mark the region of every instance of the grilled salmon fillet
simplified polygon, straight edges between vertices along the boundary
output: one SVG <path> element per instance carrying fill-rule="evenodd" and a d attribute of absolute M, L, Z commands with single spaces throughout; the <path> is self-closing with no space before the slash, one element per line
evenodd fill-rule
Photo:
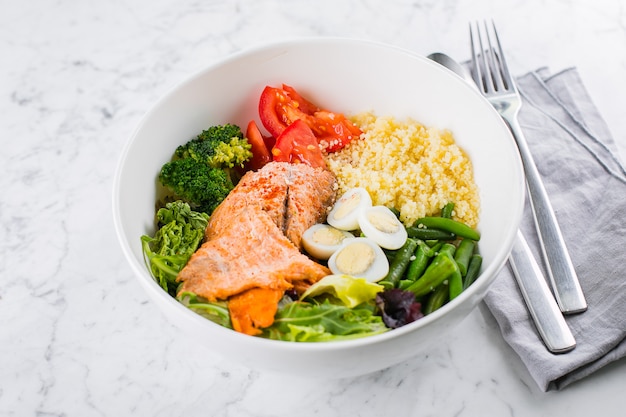
<path fill-rule="evenodd" d="M 249 171 L 242 177 L 235 188 L 227 197 L 214 211 L 205 232 L 205 239 L 209 240 L 232 227 L 234 221 L 233 214 L 247 208 L 265 211 L 281 231 L 285 229 L 286 198 L 288 191 L 289 164 L 272 163 L 265 166 L 265 168 L 258 171 Z"/>
<path fill-rule="evenodd" d="M 314 282 L 328 274 L 327 268 L 313 261 L 299 251 L 273 222 L 269 214 L 255 207 L 247 207 L 227 217 L 233 218 L 230 227 L 224 229 L 222 233 L 205 242 L 192 256 L 176 278 L 183 283 L 182 291 L 191 291 L 211 301 L 226 300 L 231 296 L 256 287 L 280 290 L 292 289 L 293 281 L 304 280 Z"/>
<path fill-rule="evenodd" d="M 248 334 L 258 334 L 260 327 L 266 327 L 272 324 L 277 305 L 285 290 L 293 288 L 302 289 L 331 273 L 326 267 L 313 261 L 300 251 L 302 232 L 314 224 L 325 220 L 328 209 L 334 202 L 336 195 L 335 177 L 330 171 L 301 164 L 271 162 L 258 171 L 246 173 L 224 201 L 213 212 L 205 233 L 205 241 L 178 275 L 177 280 L 184 282 L 180 291 L 190 291 L 210 301 L 233 299 L 231 315 L 235 329 Z M 253 306 L 249 303 L 256 298 L 261 304 Z"/>
<path fill-rule="evenodd" d="M 206 240 L 210 240 L 230 227 L 233 220 L 231 215 L 246 207 L 254 206 L 269 214 L 276 226 L 301 250 L 301 238 L 304 231 L 314 224 L 325 220 L 329 208 L 334 203 L 336 196 L 336 181 L 334 176 L 330 171 L 318 168 L 313 168 L 304 164 L 295 164 L 280 162 L 273 162 L 266 165 L 263 169 L 254 172 L 250 171 L 243 176 L 235 188 L 214 212 L 211 217 L 205 233 Z"/>

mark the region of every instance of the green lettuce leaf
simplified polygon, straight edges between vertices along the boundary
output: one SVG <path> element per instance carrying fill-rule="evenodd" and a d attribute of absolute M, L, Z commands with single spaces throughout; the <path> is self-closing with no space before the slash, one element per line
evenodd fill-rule
<path fill-rule="evenodd" d="M 193 292 L 186 291 L 179 294 L 177 298 L 179 302 L 198 314 L 216 323 L 228 328 L 232 328 L 227 302 L 209 302 L 199 297 Z"/>
<path fill-rule="evenodd" d="M 291 302 L 278 310 L 274 324 L 264 331 L 263 336 L 270 339 L 297 342 L 320 342 L 346 340 L 369 336 L 386 332 L 388 330 L 381 317 L 374 314 L 376 308 L 370 304 L 363 304 L 355 308 L 349 308 L 343 305 L 332 304 L 327 300 L 319 304 L 300 301 Z"/>
<path fill-rule="evenodd" d="M 356 278 L 349 275 L 340 274 L 330 275 L 323 278 L 308 288 L 306 292 L 302 295 L 301 299 L 317 296 L 323 294 L 329 294 L 338 299 L 346 306 L 352 308 L 362 303 L 375 299 L 376 294 L 384 290 L 384 286 L 370 282 L 363 278 Z"/>

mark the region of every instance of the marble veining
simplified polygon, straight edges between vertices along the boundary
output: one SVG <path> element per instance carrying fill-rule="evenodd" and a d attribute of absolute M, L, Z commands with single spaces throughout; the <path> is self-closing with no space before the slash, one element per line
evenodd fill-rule
<path fill-rule="evenodd" d="M 162 316 L 135 280 L 117 244 L 112 225 L 111 190 L 119 153 L 147 109 L 162 95 L 186 77 L 229 54 L 266 42 L 296 37 L 335 36 L 369 39 L 404 47 L 423 54 L 443 50 L 460 60 L 468 58 L 468 21 L 494 17 L 508 51 L 511 67 L 519 74 L 547 65 L 555 71 L 575 65 L 616 139 L 623 160 L 626 153 L 626 123 L 623 112 L 626 89 L 626 7 L 621 0 L 502 1 L 334 0 L 181 1 L 115 0 L 107 2 L 61 0 L 56 2 L 5 0 L 0 18 L 0 130 L 2 139 L 0 189 L 0 416 L 284 416 L 385 416 L 583 416 L 596 412 L 601 403 L 604 416 L 620 416 L 626 406 L 625 361 L 620 361 L 558 393 L 541 393 L 517 356 L 502 339 L 492 316 L 482 305 L 442 344 L 427 355 L 365 377 L 325 381 L 291 378 L 257 372 L 223 360 L 185 336 Z"/>

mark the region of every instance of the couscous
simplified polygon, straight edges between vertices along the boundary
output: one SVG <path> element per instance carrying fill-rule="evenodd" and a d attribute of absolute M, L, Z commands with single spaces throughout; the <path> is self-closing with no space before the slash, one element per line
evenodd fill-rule
<path fill-rule="evenodd" d="M 479 193 L 473 177 L 472 163 L 462 149 L 457 145 L 451 132 L 427 127 L 411 119 L 397 120 L 392 117 L 379 117 L 369 112 L 355 115 L 351 118 L 363 131 L 362 140 L 355 140 L 343 149 L 327 156 L 328 167 L 337 175 L 340 194 L 353 187 L 363 187 L 369 191 L 374 205 L 382 205 L 399 210 L 401 221 L 407 226 L 413 224 L 420 217 L 438 215 L 445 204 L 452 201 L 455 205 L 453 218 L 476 228 L 479 217 Z"/>

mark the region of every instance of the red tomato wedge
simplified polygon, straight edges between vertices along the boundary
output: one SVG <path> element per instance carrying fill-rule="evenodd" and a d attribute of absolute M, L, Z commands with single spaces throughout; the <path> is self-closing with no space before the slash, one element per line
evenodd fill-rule
<path fill-rule="evenodd" d="M 317 140 L 312 131 L 303 120 L 298 119 L 288 126 L 276 139 L 276 143 L 271 152 L 274 161 L 296 163 L 304 163 L 314 167 L 326 167 L 325 161 Z"/>
<path fill-rule="evenodd" d="M 322 109 L 318 107 L 298 94 L 295 89 L 283 83 L 282 88 L 266 86 L 261 95 L 259 103 L 259 113 L 262 124 L 272 136 L 277 137 L 289 126 L 297 120 L 303 120 L 312 131 L 317 141 L 326 152 L 333 152 L 342 148 L 352 140 L 360 136 L 361 130 L 342 114 Z"/>
<path fill-rule="evenodd" d="M 266 144 L 265 139 L 261 133 L 255 121 L 251 120 L 248 124 L 246 132 L 246 137 L 251 146 L 252 157 L 246 164 L 246 170 L 258 170 L 272 160 L 269 149 Z"/>

